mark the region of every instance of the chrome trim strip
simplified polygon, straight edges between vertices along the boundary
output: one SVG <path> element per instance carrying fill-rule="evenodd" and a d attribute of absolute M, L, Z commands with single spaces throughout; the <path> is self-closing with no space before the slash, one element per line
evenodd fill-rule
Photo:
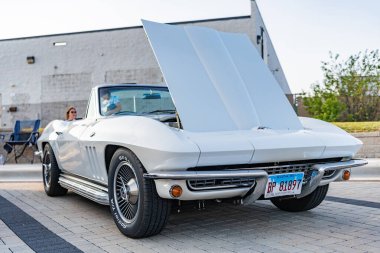
<path fill-rule="evenodd" d="M 347 161 L 321 164 L 316 164 L 312 166 L 313 172 L 310 180 L 304 185 L 300 194 L 295 197 L 300 198 L 308 195 L 315 190 L 318 186 L 322 186 L 330 183 L 338 179 L 341 174 L 340 171 L 347 168 L 357 167 L 366 165 L 368 162 L 364 160 L 360 159 L 355 159 Z M 329 170 L 333 170 L 337 171 L 331 178 L 323 179 L 324 172 Z"/>
<path fill-rule="evenodd" d="M 104 205 L 109 205 L 108 188 L 89 182 L 88 181 L 71 176 L 67 175 L 61 175 L 59 179 L 59 184 L 63 187 L 71 190 L 80 195 L 98 203 Z"/>
<path fill-rule="evenodd" d="M 248 183 L 244 183 L 240 184 L 236 183 L 230 184 L 221 185 L 213 186 L 209 186 L 197 187 L 192 184 L 192 180 L 188 180 L 187 182 L 187 186 L 188 186 L 190 190 L 196 191 L 205 190 L 223 189 L 234 188 L 250 188 L 255 184 L 256 180 L 252 178 L 252 182 Z M 199 180 L 203 180 L 201 179 L 196 179 Z M 231 177 L 227 178 L 230 179 Z"/>
<path fill-rule="evenodd" d="M 337 171 L 336 169 L 334 173 L 331 177 L 327 178 L 323 178 L 322 176 L 321 182 L 320 180 L 319 186 L 322 186 L 330 183 L 335 181 L 340 177 L 342 176 L 342 173 L 341 173 L 343 169 L 338 169 Z"/>
<path fill-rule="evenodd" d="M 249 205 L 253 203 L 264 194 L 266 186 L 268 179 L 268 174 L 261 176 L 256 179 L 256 184 L 253 186 L 252 186 L 251 190 L 247 192 L 243 199 L 243 204 L 245 205 Z"/>
<path fill-rule="evenodd" d="M 304 184 L 303 183 L 302 189 L 300 194 L 296 195 L 296 198 L 301 198 L 305 196 L 306 196 L 312 192 L 318 187 L 321 180 L 324 174 L 324 169 L 319 169 L 313 171 L 309 180 Z M 289 197 L 291 197 L 290 195 Z"/>
<path fill-rule="evenodd" d="M 65 178 L 69 180 L 74 181 L 87 185 L 91 187 L 96 188 L 102 191 L 108 192 L 108 188 L 104 186 L 97 184 L 81 178 L 71 175 L 66 174 L 62 174 L 60 177 L 60 179 L 63 178 Z"/>
<path fill-rule="evenodd" d="M 231 185 L 221 186 L 215 186 L 205 187 L 201 187 L 195 188 L 189 184 L 188 185 L 189 189 L 193 191 L 211 190 L 223 189 L 240 188 L 249 188 L 253 185 L 255 184 L 255 181 L 252 185 L 248 186 Z"/>
<path fill-rule="evenodd" d="M 351 160 L 343 162 L 341 162 L 337 165 L 332 163 L 315 165 L 312 167 L 319 168 L 323 168 L 325 172 L 326 171 L 331 170 L 335 170 L 334 174 L 330 177 L 326 178 L 322 178 L 320 184 L 319 182 L 319 186 L 325 185 L 337 180 L 342 174 L 341 171 L 344 169 L 362 166 L 363 166 L 369 163 L 365 160 L 359 159 L 354 159 L 356 160 Z"/>
<path fill-rule="evenodd" d="M 252 177 L 259 177 L 269 175 L 265 171 L 261 170 L 227 170 L 223 171 L 170 171 L 168 172 L 144 174 L 144 178 L 155 179 L 167 179 L 180 180 L 203 179 L 214 179 L 229 178 Z"/>
<path fill-rule="evenodd" d="M 348 168 L 363 166 L 369 163 L 365 160 L 361 159 L 354 159 L 349 161 L 330 163 L 320 164 L 316 164 L 312 166 L 314 169 L 333 170 Z"/>

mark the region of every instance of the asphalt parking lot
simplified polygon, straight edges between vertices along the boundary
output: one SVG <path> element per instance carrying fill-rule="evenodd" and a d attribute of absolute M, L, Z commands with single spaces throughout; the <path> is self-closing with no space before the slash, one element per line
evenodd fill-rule
<path fill-rule="evenodd" d="M 116 227 L 107 206 L 99 205 L 70 192 L 66 196 L 53 198 L 46 196 L 41 182 L 39 165 L 29 166 L 7 165 L 0 167 L 0 252 L 163 252 L 333 252 L 380 252 L 380 183 L 379 160 L 373 160 L 360 172 L 356 173 L 358 169 L 353 170 L 353 181 L 331 183 L 327 199 L 318 208 L 302 213 L 289 213 L 278 210 L 268 201 L 259 201 L 249 206 L 238 206 L 228 203 L 207 202 L 204 210 L 199 210 L 195 204 L 185 204 L 179 213 L 174 207 L 168 224 L 161 234 L 148 238 L 136 240 L 123 236 Z"/>

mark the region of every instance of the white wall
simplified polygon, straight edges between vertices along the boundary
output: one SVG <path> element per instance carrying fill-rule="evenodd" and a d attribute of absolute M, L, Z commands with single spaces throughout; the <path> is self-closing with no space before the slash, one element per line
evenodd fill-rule
<path fill-rule="evenodd" d="M 103 83 L 124 83 L 128 82 L 147 83 L 159 83 L 163 82 L 162 76 L 142 27 L 113 30 L 17 39 L 0 41 L 0 109 L 0 128 L 12 128 L 16 119 L 28 119 L 41 118 L 43 127 L 51 120 L 64 117 L 65 108 L 69 105 L 76 105 L 80 116 L 84 115 L 87 101 L 91 87 Z M 252 17 L 246 17 L 209 21 L 195 22 L 196 25 L 210 27 L 221 31 L 247 33 L 259 51 L 261 46 L 256 44 L 256 36 L 260 33 L 259 26 L 265 27 L 257 9 L 256 3 L 252 3 Z M 266 61 L 285 93 L 291 93 L 268 35 L 264 41 Z M 26 56 L 35 56 L 35 64 L 27 64 Z M 66 42 L 66 46 L 53 46 L 54 42 Z M 10 106 L 17 106 L 17 112 L 8 112 Z"/>

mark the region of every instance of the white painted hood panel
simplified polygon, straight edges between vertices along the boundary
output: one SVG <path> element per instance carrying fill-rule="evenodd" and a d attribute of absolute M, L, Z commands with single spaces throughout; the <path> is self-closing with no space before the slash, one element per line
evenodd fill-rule
<path fill-rule="evenodd" d="M 239 164 L 260 163 L 316 159 L 322 158 L 326 146 L 320 139 L 314 136 L 307 131 L 303 130 L 299 131 L 284 131 L 262 130 L 249 130 L 247 131 L 232 131 L 208 133 L 186 133 L 190 140 L 197 144 L 200 150 L 200 157 L 197 166 L 206 166 L 218 164 Z"/>
<path fill-rule="evenodd" d="M 143 20 L 143 25 L 172 96 L 183 125 L 184 130 L 195 132 L 250 130 L 259 127 L 267 127 L 273 129 L 299 130 L 303 127 L 280 87 L 247 36 L 243 34 L 223 33 L 208 28 L 191 26 L 177 26 L 161 24 Z"/>
<path fill-rule="evenodd" d="M 353 157 L 361 146 L 361 142 L 355 138 L 346 133 L 340 133 L 322 132 L 311 130 L 288 131 L 284 130 L 278 131 L 265 129 L 263 130 L 232 131 L 205 133 L 183 132 L 187 137 L 199 147 L 200 153 L 197 166 L 261 163 L 308 160 L 341 157 Z"/>

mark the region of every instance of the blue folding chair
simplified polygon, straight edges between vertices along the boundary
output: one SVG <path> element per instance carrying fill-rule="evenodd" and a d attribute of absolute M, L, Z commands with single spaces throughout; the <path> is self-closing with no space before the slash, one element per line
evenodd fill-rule
<path fill-rule="evenodd" d="M 16 163 L 18 163 L 18 159 L 23 156 L 25 151 L 27 147 L 31 147 L 33 151 L 37 149 L 37 140 L 39 136 L 38 130 L 40 126 L 40 120 L 39 119 L 35 120 L 17 120 L 14 127 L 14 130 L 10 137 L 8 141 L 5 142 L 4 148 L 7 154 L 5 161 L 6 162 L 13 156 Z M 34 152 L 32 152 L 32 157 L 29 162 L 34 163 Z M 12 153 L 13 150 L 13 155 Z"/>

